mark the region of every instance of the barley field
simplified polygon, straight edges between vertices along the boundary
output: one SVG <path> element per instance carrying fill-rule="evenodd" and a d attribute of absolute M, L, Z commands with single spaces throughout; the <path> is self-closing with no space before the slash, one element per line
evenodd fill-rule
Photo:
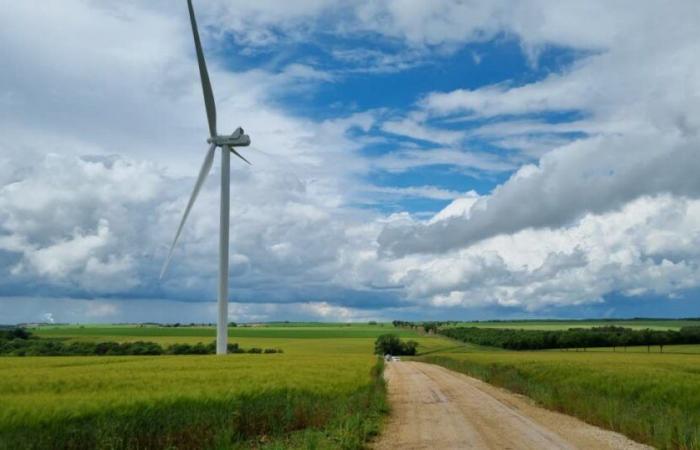
<path fill-rule="evenodd" d="M 622 433 L 635 440 L 663 449 L 700 449 L 700 346 L 682 346 L 665 348 L 663 353 L 654 352 L 648 353 L 646 348 L 630 348 L 627 352 L 605 349 L 583 352 L 554 350 L 544 351 L 517 351 L 495 350 L 468 344 L 430 353 L 418 358 L 423 361 L 441 365 L 530 397 L 545 407 L 576 416 L 590 423 Z"/>
<path fill-rule="evenodd" d="M 220 357 L 213 355 L 1 357 L 0 362 L 0 449 L 35 448 L 218 448 L 361 448 L 376 433 L 387 410 L 381 362 L 372 354 L 375 337 L 390 331 L 417 339 L 425 350 L 438 350 L 451 343 L 439 337 L 422 337 L 411 331 L 400 331 L 384 325 L 295 325 L 230 328 L 230 341 L 245 347 L 281 348 L 282 354 L 236 354 Z M 161 344 L 211 342 L 216 331 L 212 327 L 100 326 L 41 326 L 30 330 L 39 337 L 75 341 L 106 341 L 127 342 L 145 340 Z"/>

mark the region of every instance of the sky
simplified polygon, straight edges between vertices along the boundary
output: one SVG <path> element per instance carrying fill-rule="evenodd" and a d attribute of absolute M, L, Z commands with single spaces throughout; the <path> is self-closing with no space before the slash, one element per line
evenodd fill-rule
<path fill-rule="evenodd" d="M 252 166 L 233 158 L 231 178 L 230 319 L 234 321 L 299 320 L 326 321 L 700 316 L 700 3 L 694 0 L 623 2 L 392 0 L 360 1 L 301 0 L 293 1 L 194 1 L 217 104 L 219 131 L 225 134 L 244 126 L 253 146 L 241 150 Z M 158 276 L 206 150 L 207 125 L 185 1 L 0 1 L 0 322 L 214 322 L 216 311 L 220 171 L 217 160 L 186 225 L 166 276 Z"/>

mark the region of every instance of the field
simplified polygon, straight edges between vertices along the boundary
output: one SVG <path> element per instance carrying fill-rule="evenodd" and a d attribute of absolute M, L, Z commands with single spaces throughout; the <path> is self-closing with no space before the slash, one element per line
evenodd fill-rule
<path fill-rule="evenodd" d="M 650 444 L 658 448 L 679 449 L 700 449 L 700 346 L 667 346 L 662 353 L 647 353 L 647 348 L 631 348 L 626 351 L 605 349 L 583 352 L 554 350 L 521 352 L 490 349 L 469 344 L 463 345 L 456 344 L 452 348 L 433 352 L 418 359 L 465 373 L 491 383 L 528 396 L 546 407 L 579 417 L 590 423 L 620 432 L 638 441 Z"/>
<path fill-rule="evenodd" d="M 585 328 L 605 326 L 616 326 L 637 329 L 668 330 L 676 330 L 686 326 L 700 326 L 700 320 L 649 319 L 635 319 L 633 320 L 526 320 L 504 321 L 481 321 L 453 323 L 447 326 L 494 328 L 528 329 L 545 330 L 559 330 L 573 328 Z"/>
<path fill-rule="evenodd" d="M 284 354 L 239 354 L 222 357 L 210 356 L 0 357 L 0 448 L 253 448 L 360 448 L 379 431 L 387 407 L 380 363 L 371 351 L 378 335 L 390 332 L 420 342 L 418 359 L 451 368 L 528 396 L 547 407 L 561 411 L 660 448 L 700 449 L 700 345 L 665 346 L 663 354 L 653 347 L 630 347 L 626 350 L 601 348 L 578 351 L 553 350 L 518 352 L 461 343 L 438 336 L 426 336 L 409 329 L 397 329 L 388 324 L 284 324 L 229 328 L 230 341 L 243 347 L 282 348 Z M 56 325 L 31 329 L 37 336 L 72 341 L 152 341 L 160 344 L 212 342 L 215 332 L 213 327 L 104 326 L 94 325 L 74 326 Z M 581 322 L 525 322 L 530 327 L 561 327 L 584 326 Z M 677 322 L 650 321 L 665 330 L 687 325 Z M 524 322 L 500 322 L 487 325 L 510 326 Z"/>
<path fill-rule="evenodd" d="M 375 336 L 393 330 L 392 326 L 303 324 L 298 326 L 243 327 L 230 329 L 231 340 L 244 347 L 281 348 L 284 354 L 211 356 L 58 357 L 0 357 L 0 391 L 3 407 L 0 411 L 0 448 L 145 448 L 231 448 L 256 446 L 263 448 L 360 448 L 366 439 L 377 432 L 382 415 L 386 410 L 382 380 L 378 376 L 378 362 L 372 351 Z M 121 341 L 147 340 L 163 344 L 209 342 L 214 339 L 214 329 L 209 327 L 99 326 L 55 326 L 32 329 L 37 336 L 70 340 Z M 401 331 L 402 336 L 413 336 L 425 350 L 444 348 L 445 340 L 434 337 L 418 337 L 411 331 Z"/>
<path fill-rule="evenodd" d="M 31 330 L 41 337 L 57 337 L 74 339 L 119 340 L 148 340 L 161 343 L 182 342 L 190 343 L 205 342 L 215 339 L 215 329 L 211 327 L 173 327 L 143 326 L 43 326 Z M 323 339 L 326 344 L 328 339 L 335 338 L 347 339 L 352 338 L 360 338 L 369 339 L 370 345 L 372 339 L 383 333 L 389 332 L 397 334 L 403 337 L 416 336 L 415 332 L 402 329 L 396 329 L 390 325 L 301 324 L 297 325 L 288 325 L 266 325 L 250 327 L 235 327 L 229 328 L 229 336 L 231 341 L 243 344 L 251 339 L 264 339 L 258 342 L 270 343 L 269 339 L 280 339 L 284 341 L 302 339 Z"/>

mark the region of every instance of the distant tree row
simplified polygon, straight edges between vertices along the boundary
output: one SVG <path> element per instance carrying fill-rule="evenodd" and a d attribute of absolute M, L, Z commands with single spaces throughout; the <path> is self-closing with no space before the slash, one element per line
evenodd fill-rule
<path fill-rule="evenodd" d="M 637 330 L 622 327 L 610 326 L 589 328 L 573 328 L 566 330 L 534 330 L 463 327 L 441 329 L 440 333 L 448 337 L 462 341 L 487 346 L 491 346 L 514 350 L 565 349 L 583 349 L 597 347 L 627 348 L 629 346 L 647 346 L 648 352 L 651 346 L 658 346 L 661 352 L 665 345 L 680 344 L 700 344 L 700 327 L 684 327 L 677 331 L 653 330 L 649 329 Z"/>
<path fill-rule="evenodd" d="M 391 322 L 393 326 L 399 328 L 406 328 L 418 330 L 421 330 L 427 333 L 437 333 L 440 327 L 447 325 L 458 323 L 455 321 L 442 321 L 420 322 L 416 322 L 395 320 Z"/>
<path fill-rule="evenodd" d="M 0 355 L 9 356 L 76 356 L 101 355 L 115 356 L 138 355 L 200 355 L 216 353 L 216 342 L 205 344 L 174 344 L 164 347 L 156 343 L 141 341 L 120 343 L 116 342 L 67 342 L 56 339 L 43 339 L 35 337 L 25 329 L 20 328 L 5 330 L 0 330 Z M 282 349 L 270 348 L 264 349 L 258 348 L 242 349 L 235 343 L 230 343 L 228 347 L 228 353 L 282 353 Z"/>
<path fill-rule="evenodd" d="M 175 323 L 167 323 L 163 324 L 153 323 L 147 323 L 150 325 L 156 325 L 162 327 L 197 327 L 208 326 L 212 326 L 215 324 L 207 323 L 196 323 L 192 322 L 188 323 L 183 323 L 177 322 Z M 237 322 L 229 322 L 227 327 L 237 327 Z"/>
<path fill-rule="evenodd" d="M 411 356 L 416 354 L 418 343 L 412 340 L 405 341 L 401 341 L 397 335 L 391 334 L 385 334 L 378 337 L 375 342 L 375 354 L 381 355 L 385 355 L 387 354 L 396 356 L 401 355 Z"/>

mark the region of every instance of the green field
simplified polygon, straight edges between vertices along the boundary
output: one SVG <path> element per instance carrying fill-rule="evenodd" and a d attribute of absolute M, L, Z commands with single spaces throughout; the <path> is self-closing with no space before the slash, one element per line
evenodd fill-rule
<path fill-rule="evenodd" d="M 488 349 L 467 343 L 419 357 L 423 361 L 438 364 L 476 377 L 488 382 L 528 396 L 546 407 L 579 417 L 590 423 L 620 432 L 638 441 L 650 444 L 658 448 L 677 449 L 700 449 L 700 346 L 667 346 L 662 353 L 647 353 L 647 348 L 630 348 L 627 352 L 602 349 L 584 352 L 554 350 L 522 352 Z"/>
<path fill-rule="evenodd" d="M 668 330 L 678 330 L 682 327 L 689 326 L 700 326 L 700 320 L 685 320 L 663 319 L 657 320 L 639 319 L 637 320 L 525 320 L 503 321 L 484 321 L 464 322 L 454 323 L 446 326 L 455 327 L 472 327 L 495 328 L 525 329 L 542 330 L 557 330 L 573 328 L 587 328 L 605 326 L 616 326 L 637 329 Z"/>
<path fill-rule="evenodd" d="M 244 347 L 281 348 L 285 353 L 268 355 L 190 356 L 0 357 L 0 448 L 246 448 L 252 446 L 263 448 L 358 448 L 378 430 L 382 413 L 386 411 L 383 382 L 376 374 L 377 359 L 372 353 L 375 337 L 392 330 L 420 341 L 422 350 L 434 351 L 453 344 L 439 337 L 421 337 L 410 331 L 399 331 L 390 326 L 305 324 L 300 326 L 283 326 L 230 328 L 231 341 Z M 41 337 L 67 340 L 120 341 L 146 340 L 163 344 L 209 342 L 214 339 L 214 329 L 209 327 L 102 326 L 57 326 L 33 328 L 32 332 Z"/>
<path fill-rule="evenodd" d="M 376 337 L 389 331 L 419 342 L 420 359 L 457 370 L 529 396 L 547 407 L 573 415 L 661 448 L 700 449 L 700 345 L 665 346 L 662 354 L 655 348 L 637 347 L 575 351 L 554 350 L 517 352 L 456 342 L 440 336 L 427 336 L 408 329 L 397 329 L 388 324 L 281 324 L 230 328 L 230 340 L 245 348 L 282 348 L 283 354 L 174 356 L 0 357 L 0 449 L 31 448 L 361 448 L 379 430 L 386 408 L 384 387 L 372 349 Z M 31 332 L 40 337 L 70 341 L 152 341 L 160 344 L 212 342 L 214 327 L 169 327 L 122 325 L 62 325 L 34 327 Z M 584 326 L 582 322 L 544 322 L 480 322 L 473 325 L 556 327 Z M 658 328 L 678 328 L 687 324 L 671 321 L 649 321 Z M 634 321 L 639 328 L 651 325 Z"/>
<path fill-rule="evenodd" d="M 615 354 L 620 353 L 660 353 L 660 350 L 658 346 L 652 346 L 651 348 L 647 348 L 647 346 L 630 346 L 625 350 L 620 347 L 615 348 L 615 349 L 607 347 L 591 348 L 586 349 L 586 352 L 594 352 L 611 353 Z M 700 344 L 688 344 L 686 345 L 668 345 L 663 347 L 663 353 L 678 354 L 700 355 Z M 549 351 L 555 351 L 560 352 L 564 350 L 555 349 L 557 350 L 546 350 Z"/>
<path fill-rule="evenodd" d="M 316 339 L 343 338 L 375 338 L 380 334 L 391 332 L 403 337 L 416 336 L 415 332 L 408 330 L 394 328 L 390 325 L 348 325 L 318 324 L 288 325 L 282 326 L 271 326 L 237 327 L 229 328 L 229 337 L 235 341 L 244 338 Z M 66 325 L 62 326 L 41 326 L 31 330 L 41 337 L 63 337 L 84 338 L 97 337 L 102 340 L 105 336 L 146 339 L 154 341 L 162 337 L 179 337 L 196 338 L 211 340 L 215 338 L 215 329 L 211 327 L 169 327 L 147 326 L 85 326 Z"/>

